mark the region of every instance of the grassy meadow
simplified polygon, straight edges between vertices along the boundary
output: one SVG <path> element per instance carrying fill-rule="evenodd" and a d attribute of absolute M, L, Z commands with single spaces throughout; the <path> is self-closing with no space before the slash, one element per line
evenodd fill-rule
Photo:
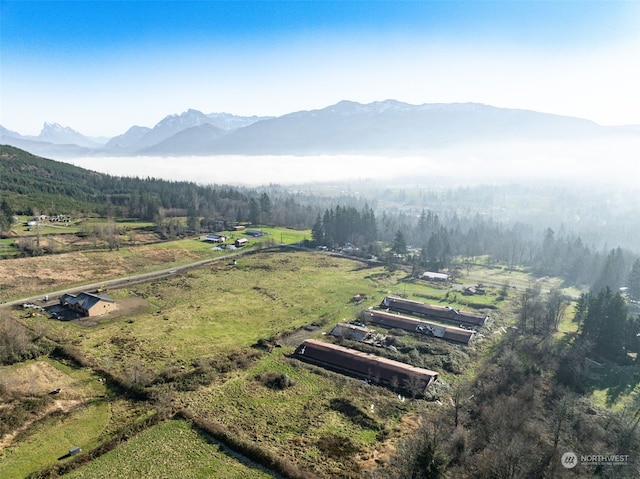
<path fill-rule="evenodd" d="M 491 282 L 485 284 L 487 295 L 464 296 L 461 287 L 477 282 L 481 267 L 448 286 L 410 278 L 401 268 L 391 272 L 381 266 L 319 252 L 288 250 L 276 252 L 258 249 L 251 253 L 222 260 L 160 280 L 130 286 L 108 292 L 119 304 L 119 313 L 90 321 L 62 322 L 16 310 L 13 316 L 34 331 L 38 331 L 89 366 L 82 368 L 65 359 L 45 361 L 61 375 L 55 382 L 63 385 L 61 394 L 75 391 L 80 403 L 59 414 L 44 414 L 1 450 L 0 477 L 20 477 L 53 464 L 75 444 L 87 452 L 121 433 L 122 427 L 140 422 L 155 411 L 195 418 L 302 470 L 323 477 L 360 477 L 388 462 L 397 444 L 416 427 L 416 415 L 449 407 L 448 388 L 474 371 L 509 324 L 513 324 L 519 295 L 516 289 Z M 355 320 L 362 309 L 379 304 L 383 296 L 392 294 L 463 309 L 483 308 L 494 318 L 477 341 L 468 347 L 404 333 L 397 338 L 395 358 L 440 372 L 440 379 L 433 393 L 443 401 L 403 398 L 397 392 L 301 362 L 289 356 L 306 337 L 322 338 L 338 322 Z M 198 427 L 177 416 L 131 435 L 104 454 L 73 470 L 69 477 L 272 477 L 267 473 L 226 453 Z M 154 254 L 179 264 L 214 255 L 210 244 L 191 239 L 162 244 L 120 249 L 101 259 L 110 265 L 126 265 L 132 272 L 160 266 L 160 261 L 147 263 Z M 512 280 L 508 284 L 529 282 L 525 272 L 502 272 Z M 27 363 L 2 369 L 27 378 Z M 92 369 L 111 377 L 103 383 Z M 274 386 L 274 379 L 286 379 L 286 386 Z M 569 321 L 560 324 L 563 331 L 570 332 Z M 121 393 L 131 387 L 135 398 Z M 354 295 L 364 296 L 364 301 L 354 302 Z M 36 393 L 46 396 L 48 385 Z M 78 261 L 87 253 L 75 253 Z"/>
<path fill-rule="evenodd" d="M 361 466 L 377 457 L 388 455 L 389 444 L 382 440 L 398 437 L 402 431 L 400 424 L 403 416 L 417 406 L 399 399 L 397 394 L 385 388 L 369 385 L 360 380 L 327 371 L 285 356 L 294 349 L 285 347 L 284 351 L 276 349 L 259 360 L 248 370 L 237 373 L 223 383 L 204 387 L 193 393 L 181 393 L 177 400 L 195 415 L 205 420 L 220 424 L 244 440 L 257 443 L 274 453 L 281 454 L 304 470 L 315 471 L 322 476 L 348 472 L 358 478 L 362 471 Z M 261 380 L 271 374 L 285 374 L 293 382 L 287 389 L 270 388 Z"/>
<path fill-rule="evenodd" d="M 94 448 L 125 424 L 149 413 L 149 408 L 142 407 L 113 394 L 101 379 L 89 369 L 77 367 L 47 358 L 43 358 L 0 368 L 0 379 L 3 392 L 0 396 L 0 415 L 3 421 L 18 424 L 17 433 L 0 439 L 0 478 L 20 478 L 51 464 L 68 460 L 65 456 L 71 447 L 78 446 L 85 450 Z M 56 395 L 50 394 L 55 388 L 60 390 Z"/>
<path fill-rule="evenodd" d="M 102 479 L 162 478 L 203 479 L 217 477 L 232 479 L 260 479 L 274 477 L 255 465 L 247 465 L 227 453 L 217 444 L 213 443 L 183 420 L 170 420 L 154 426 L 117 448 L 96 459 L 65 476 L 71 479 Z"/>
<path fill-rule="evenodd" d="M 355 319 L 361 307 L 350 300 L 356 294 L 366 294 L 375 305 L 395 280 L 393 275 L 378 276 L 362 263 L 318 253 L 290 252 L 280 254 L 260 253 L 242 256 L 234 266 L 230 261 L 222 261 L 159 281 L 146 283 L 115 291 L 111 294 L 116 300 L 131 296 L 143 299 L 148 306 L 146 311 L 132 316 L 122 316 L 112 319 L 106 318 L 89 327 L 74 323 L 64 323 L 39 317 L 24 317 L 26 324 L 33 328 L 44 322 L 49 336 L 59 342 L 68 343 L 105 366 L 122 367 L 136 359 L 155 371 L 177 364 L 188 365 L 196 358 L 221 356 L 252 345 L 258 341 L 313 323 L 322 324 Z"/>
<path fill-rule="evenodd" d="M 200 260 L 220 258 L 228 254 L 227 251 L 213 250 L 214 245 L 199 238 L 188 238 L 168 242 L 131 245 L 127 244 L 111 251 L 104 248 L 99 248 L 34 257 L 13 258 L 9 261 L 0 261 L 0 278 L 11 278 L 11 281 L 0 281 L 0 301 L 8 301 L 35 295 L 46 294 L 54 290 L 81 285 L 103 280 L 126 277 L 133 274 L 150 272 L 184 265 Z M 284 228 L 264 229 L 271 235 L 254 239 L 249 236 L 250 242 L 243 250 L 268 246 L 270 242 L 282 239 L 287 244 L 294 244 L 309 236 L 308 232 L 291 230 Z M 4 239 L 0 245 L 0 254 L 15 255 L 16 252 L 10 244 L 13 240 Z M 245 237 L 237 233 L 232 233 L 237 237 Z"/>

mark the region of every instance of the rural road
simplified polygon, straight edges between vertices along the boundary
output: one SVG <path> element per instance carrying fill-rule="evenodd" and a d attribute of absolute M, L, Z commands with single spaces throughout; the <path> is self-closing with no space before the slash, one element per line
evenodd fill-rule
<path fill-rule="evenodd" d="M 155 271 L 147 273 L 135 274 L 123 277 L 86 284 L 56 291 L 51 291 L 46 293 L 49 298 L 48 302 L 43 301 L 43 294 L 10 301 L 0 304 L 0 309 L 6 309 L 28 303 L 33 303 L 43 306 L 50 305 L 58 302 L 58 298 L 65 294 L 76 294 L 83 291 L 96 290 L 99 288 L 111 289 L 115 289 L 129 285 L 166 278 L 176 274 L 200 267 L 213 262 L 229 260 L 234 257 L 249 253 L 256 250 L 252 249 L 247 249 L 228 254 L 228 255 L 198 261 L 188 264 Z"/>

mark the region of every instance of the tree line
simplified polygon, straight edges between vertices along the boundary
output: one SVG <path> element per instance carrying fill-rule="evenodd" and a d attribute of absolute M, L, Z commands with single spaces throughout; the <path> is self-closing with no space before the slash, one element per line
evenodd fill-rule
<path fill-rule="evenodd" d="M 462 214 L 464 202 L 492 205 L 504 200 L 523 202 L 527 197 L 510 187 L 482 188 L 464 188 L 442 191 L 411 191 L 377 190 L 368 193 L 329 195 L 271 185 L 259 188 L 247 188 L 218 185 L 203 186 L 193 183 L 144 178 L 119 177 L 97 173 L 67 164 L 37 157 L 13 147 L 0 146 L 0 157 L 3 173 L 0 177 L 0 228 L 7 231 L 14 215 L 39 213 L 96 214 L 109 218 L 131 217 L 154 222 L 161 236 L 167 238 L 208 232 L 240 223 L 311 229 L 314 244 L 335 247 L 349 242 L 367 254 L 381 255 L 389 251 L 397 256 L 394 261 L 408 262 L 416 267 L 440 270 L 453 267 L 453 258 L 463 258 L 472 263 L 481 256 L 512 267 L 526 267 L 539 276 L 551 276 L 563 278 L 567 284 L 598 291 L 607 285 L 614 291 L 626 286 L 631 298 L 640 300 L 640 259 L 636 253 L 621 247 L 606 249 L 590 244 L 564 224 L 554 230 L 551 226 L 539 227 L 545 215 L 534 217 L 525 208 L 516 220 L 495 219 L 505 214 L 487 215 L 468 208 L 468 214 Z M 558 200 L 561 206 L 585 217 L 589 215 L 584 205 L 572 203 L 578 198 L 567 194 Z M 422 201 L 434 204 L 443 210 L 417 208 Z M 558 209 L 558 205 L 549 205 L 552 211 Z"/>

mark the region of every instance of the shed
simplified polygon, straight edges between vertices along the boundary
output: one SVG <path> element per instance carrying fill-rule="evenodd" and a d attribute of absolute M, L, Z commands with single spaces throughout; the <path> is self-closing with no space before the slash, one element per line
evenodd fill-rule
<path fill-rule="evenodd" d="M 69 449 L 69 456 L 72 456 L 78 454 L 80 451 L 81 453 L 81 448 L 79 446 L 75 446 Z"/>
<path fill-rule="evenodd" d="M 343 373 L 367 379 L 378 380 L 385 384 L 397 385 L 409 389 L 413 392 L 423 394 L 432 382 L 437 381 L 438 373 L 433 371 L 386 358 L 333 344 L 311 339 L 307 339 L 296 349 L 295 355 L 300 359 Z"/>
<path fill-rule="evenodd" d="M 239 238 L 234 243 L 236 247 L 241 247 L 247 244 L 248 243 L 248 239 L 246 238 Z"/>
<path fill-rule="evenodd" d="M 208 234 L 203 240 L 207 242 L 222 243 L 226 241 L 226 236 L 214 234 Z"/>
<path fill-rule="evenodd" d="M 336 337 L 340 337 L 352 340 L 361 342 L 365 340 L 372 330 L 364 326 L 360 326 L 352 324 L 346 323 L 338 323 L 332 330 L 330 334 Z"/>
<path fill-rule="evenodd" d="M 432 272 L 427 271 L 422 274 L 422 279 L 424 279 L 430 281 L 445 282 L 449 280 L 450 276 L 446 273 Z"/>

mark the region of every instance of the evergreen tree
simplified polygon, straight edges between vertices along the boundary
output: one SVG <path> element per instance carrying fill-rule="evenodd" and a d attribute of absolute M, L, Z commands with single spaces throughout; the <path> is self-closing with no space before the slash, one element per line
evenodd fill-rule
<path fill-rule="evenodd" d="M 401 230 L 397 230 L 393 243 L 392 247 L 392 251 L 400 255 L 405 255 L 407 252 L 407 246 L 406 239 L 404 234 Z"/>
<path fill-rule="evenodd" d="M 627 278 L 627 271 L 625 263 L 625 259 L 621 248 L 612 249 L 608 255 L 597 279 L 594 283 L 592 289 L 594 291 L 599 291 L 607 287 L 612 290 L 617 291 L 622 286 Z"/>
<path fill-rule="evenodd" d="M 5 199 L 3 199 L 0 205 L 0 231 L 7 231 L 10 229 L 13 222 L 14 211 Z"/>
<path fill-rule="evenodd" d="M 582 310 L 580 314 L 584 317 L 580 337 L 593 343 L 595 352 L 610 360 L 619 361 L 625 359 L 627 348 L 636 348 L 639 323 L 634 320 L 629 321 L 628 312 L 624 299 L 620 293 L 613 293 L 610 288 L 606 287 L 599 292 L 597 296 L 588 296 L 588 304 L 585 313 L 583 302 L 580 306 Z"/>
<path fill-rule="evenodd" d="M 251 198 L 249 202 L 249 222 L 254 225 L 255 225 L 259 224 L 260 220 L 260 210 L 259 205 L 255 198 Z"/>
<path fill-rule="evenodd" d="M 317 245 L 324 245 L 325 241 L 325 236 L 322 221 L 320 214 L 318 214 L 315 222 L 312 228 L 311 234 L 313 242 Z"/>
<path fill-rule="evenodd" d="M 630 298 L 634 300 L 640 300 L 640 257 L 634 261 L 631 269 L 627 281 L 628 290 Z"/>
<path fill-rule="evenodd" d="M 271 219 L 271 213 L 272 209 L 271 200 L 269 196 L 266 192 L 263 192 L 260 197 L 259 201 L 260 205 L 261 218 L 263 223 L 269 223 Z"/>

